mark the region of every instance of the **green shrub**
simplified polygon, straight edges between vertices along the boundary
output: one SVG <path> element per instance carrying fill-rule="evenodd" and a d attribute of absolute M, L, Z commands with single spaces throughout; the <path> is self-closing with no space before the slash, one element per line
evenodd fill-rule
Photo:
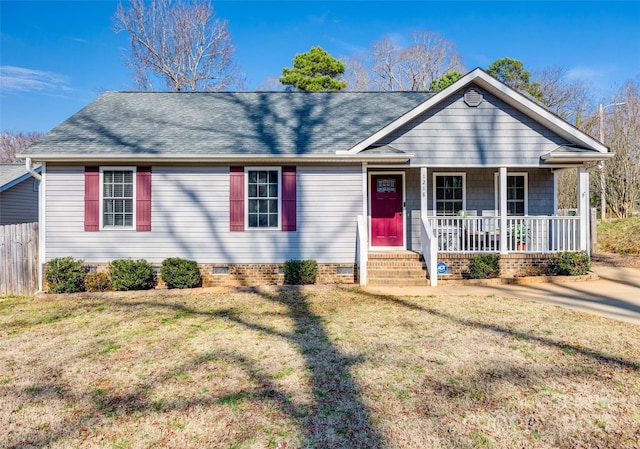
<path fill-rule="evenodd" d="M 55 258 L 48 262 L 45 278 L 49 286 L 49 292 L 54 293 L 70 293 L 82 291 L 84 288 L 85 270 L 82 265 L 84 260 L 76 260 L 71 256 L 62 258 Z"/>
<path fill-rule="evenodd" d="M 500 271 L 500 256 L 492 254 L 485 254 L 481 255 L 470 257 L 469 274 L 472 279 L 482 279 L 499 277 Z"/>
<path fill-rule="evenodd" d="M 87 292 L 101 292 L 106 291 L 111 289 L 111 282 L 108 273 L 104 272 L 91 272 L 86 274 L 85 281 L 85 288 Z"/>
<path fill-rule="evenodd" d="M 551 259 L 549 266 L 550 273 L 554 275 L 566 275 L 575 276 L 587 274 L 591 268 L 591 263 L 588 253 L 584 252 L 562 252 L 554 255 Z"/>
<path fill-rule="evenodd" d="M 145 260 L 118 259 L 110 262 L 108 269 L 109 276 L 112 284 L 112 288 L 117 291 L 138 290 L 143 290 L 153 288 L 156 282 L 156 278 L 153 267 Z"/>
<path fill-rule="evenodd" d="M 317 273 L 317 262 L 314 260 L 289 260 L 284 263 L 283 269 L 284 273 L 284 283 L 290 285 L 300 285 L 315 284 Z"/>
<path fill-rule="evenodd" d="M 201 285 L 201 276 L 196 261 L 188 260 L 180 258 L 167 258 L 162 262 L 161 273 L 162 280 L 167 284 L 168 288 L 193 288 Z"/>

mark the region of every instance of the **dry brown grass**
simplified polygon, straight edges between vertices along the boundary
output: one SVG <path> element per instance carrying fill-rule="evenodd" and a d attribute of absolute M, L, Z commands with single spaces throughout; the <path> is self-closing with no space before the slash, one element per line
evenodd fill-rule
<path fill-rule="evenodd" d="M 150 296 L 91 299 L 0 298 L 0 447 L 221 448 L 367 447 L 404 448 L 635 448 L 640 447 L 640 327 L 522 300 L 491 297 L 378 297 L 352 290 L 313 290 L 167 297 Z"/>

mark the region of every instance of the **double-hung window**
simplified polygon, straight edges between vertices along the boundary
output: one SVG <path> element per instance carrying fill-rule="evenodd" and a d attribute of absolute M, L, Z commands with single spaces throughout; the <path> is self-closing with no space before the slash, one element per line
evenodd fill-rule
<path fill-rule="evenodd" d="M 118 168 L 114 169 L 108 169 L 106 168 L 102 170 L 102 226 L 105 228 L 116 228 L 129 229 L 134 227 L 134 169 L 122 169 Z"/>
<path fill-rule="evenodd" d="M 466 191 L 465 193 L 466 184 L 465 173 L 434 173 L 434 207 L 437 215 L 455 215 L 461 210 L 465 210 Z"/>
<path fill-rule="evenodd" d="M 263 228 L 272 229 L 280 229 L 280 199 L 281 195 L 280 176 L 280 168 L 246 168 L 247 182 L 247 224 L 249 229 L 259 229 Z"/>
<path fill-rule="evenodd" d="M 512 173 L 507 175 L 507 190 L 506 194 L 507 202 L 507 214 L 510 216 L 523 216 L 528 214 L 528 186 L 527 173 Z M 499 184 L 498 173 L 495 176 L 495 189 L 496 193 L 495 197 L 496 209 L 499 209 Z"/>

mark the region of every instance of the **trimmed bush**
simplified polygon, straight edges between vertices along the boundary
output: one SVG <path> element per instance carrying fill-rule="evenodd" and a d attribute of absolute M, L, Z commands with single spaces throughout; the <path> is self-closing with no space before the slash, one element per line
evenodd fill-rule
<path fill-rule="evenodd" d="M 68 256 L 63 258 L 55 258 L 48 262 L 45 278 L 49 286 L 49 292 L 54 293 L 71 293 L 83 291 L 84 289 L 85 270 L 82 265 L 84 260 L 76 260 L 72 257 Z"/>
<path fill-rule="evenodd" d="M 550 273 L 554 275 L 561 275 L 578 276 L 587 274 L 591 268 L 591 263 L 588 253 L 584 252 L 562 252 L 554 255 L 551 259 L 549 266 Z"/>
<path fill-rule="evenodd" d="M 185 288 L 193 288 L 201 285 L 201 276 L 196 261 L 188 260 L 180 258 L 167 258 L 162 263 L 161 271 L 160 273 L 163 281 L 167 284 L 168 288 L 176 288 L 180 289 Z"/>
<path fill-rule="evenodd" d="M 140 290 L 145 290 L 155 287 L 156 278 L 153 267 L 145 260 L 116 259 L 109 263 L 108 271 L 111 281 L 113 289 L 117 291 Z"/>
<path fill-rule="evenodd" d="M 313 284 L 316 282 L 317 272 L 317 262 L 314 260 L 289 260 L 284 263 L 283 269 L 284 273 L 284 283 L 290 285 L 304 285 Z"/>
<path fill-rule="evenodd" d="M 485 254 L 481 255 L 470 257 L 469 274 L 472 279 L 482 279 L 499 277 L 500 271 L 500 256 L 492 254 Z"/>
<path fill-rule="evenodd" d="M 106 291 L 111 289 L 111 282 L 108 273 L 104 272 L 91 272 L 86 274 L 85 279 L 85 288 L 87 292 L 101 292 Z"/>

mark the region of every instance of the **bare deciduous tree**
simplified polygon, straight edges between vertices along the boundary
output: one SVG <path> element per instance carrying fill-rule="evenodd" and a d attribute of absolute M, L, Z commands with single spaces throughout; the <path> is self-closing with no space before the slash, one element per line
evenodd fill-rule
<path fill-rule="evenodd" d="M 567 70 L 561 67 L 546 67 L 534 73 L 533 78 L 537 84 L 544 98 L 543 102 L 550 110 L 564 119 L 579 127 L 584 116 L 588 109 L 590 100 L 594 97 L 585 83 L 580 80 L 567 80 Z"/>
<path fill-rule="evenodd" d="M 134 80 L 139 88 L 146 90 L 154 89 L 152 79 L 162 79 L 171 91 L 218 91 L 227 89 L 240 83 L 240 76 L 232 61 L 234 50 L 226 22 L 215 18 L 213 5 L 209 1 L 191 0 L 187 1 L 155 0 L 148 2 L 141 0 L 131 0 L 130 6 L 125 8 L 122 4 L 118 5 L 114 18 L 114 32 L 128 32 L 130 39 L 130 51 L 126 62 L 133 71 Z"/>
<path fill-rule="evenodd" d="M 18 164 L 22 162 L 16 158 L 16 154 L 21 152 L 23 149 L 43 136 L 43 133 L 37 132 L 30 132 L 26 133 L 22 132 L 16 133 L 4 132 L 0 134 L 0 163 Z"/>
<path fill-rule="evenodd" d="M 607 113 L 602 115 L 602 121 L 604 141 L 611 149 L 615 156 L 604 164 L 605 176 L 605 198 L 610 211 L 616 218 L 625 218 L 630 217 L 640 197 L 640 78 L 635 81 L 628 81 L 619 91 L 611 103 L 612 107 Z"/>
<path fill-rule="evenodd" d="M 448 72 L 456 70 L 460 71 L 465 70 L 453 43 L 445 39 L 437 33 L 423 30 L 412 31 L 412 44 L 405 48 L 387 37 L 372 43 L 369 49 L 361 55 L 356 55 L 345 60 L 346 67 L 345 76 L 349 90 L 365 90 L 388 91 L 401 90 L 418 91 L 428 90 L 431 82 Z"/>
<path fill-rule="evenodd" d="M 344 76 L 343 77 L 347 83 L 347 87 L 346 90 L 357 91 L 370 91 L 370 77 L 367 69 L 359 56 L 355 55 L 353 56 L 345 57 L 341 58 L 346 67 Z"/>

